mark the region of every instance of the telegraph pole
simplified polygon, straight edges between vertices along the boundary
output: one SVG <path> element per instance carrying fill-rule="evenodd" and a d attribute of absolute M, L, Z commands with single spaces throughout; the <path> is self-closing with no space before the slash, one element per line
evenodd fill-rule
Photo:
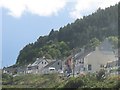
<path fill-rule="evenodd" d="M 75 61 L 74 57 L 75 53 L 75 49 L 73 49 L 73 56 L 72 54 L 73 60 L 73 76 L 74 78 L 75 70 Z"/>
<path fill-rule="evenodd" d="M 73 78 L 75 73 L 75 68 L 74 57 L 73 58 Z"/>

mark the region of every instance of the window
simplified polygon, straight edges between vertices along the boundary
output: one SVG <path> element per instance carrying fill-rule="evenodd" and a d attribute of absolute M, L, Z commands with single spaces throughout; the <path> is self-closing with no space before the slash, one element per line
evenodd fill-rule
<path fill-rule="evenodd" d="M 46 62 L 45 63 L 46 65 Z"/>
<path fill-rule="evenodd" d="M 92 65 L 90 63 L 88 66 L 88 70 L 92 70 Z"/>
<path fill-rule="evenodd" d="M 33 68 L 29 67 L 28 66 L 28 70 L 31 70 Z"/>
<path fill-rule="evenodd" d="M 43 65 L 43 62 L 42 63 Z"/>
<path fill-rule="evenodd" d="M 84 64 L 84 59 L 81 59 L 79 63 Z"/>
<path fill-rule="evenodd" d="M 87 68 L 83 67 L 83 71 L 87 70 L 85 69 Z"/>
<path fill-rule="evenodd" d="M 115 66 L 118 66 L 118 62 L 115 62 Z"/>
<path fill-rule="evenodd" d="M 37 68 L 38 70 L 38 65 Z"/>
<path fill-rule="evenodd" d="M 50 69 L 50 71 L 54 71 L 54 69 Z"/>
<path fill-rule="evenodd" d="M 104 65 L 102 64 L 101 63 L 100 68 L 104 68 Z"/>
<path fill-rule="evenodd" d="M 82 61 L 81 64 L 84 64 L 84 61 Z"/>
<path fill-rule="evenodd" d="M 58 64 L 59 66 L 59 61 Z"/>

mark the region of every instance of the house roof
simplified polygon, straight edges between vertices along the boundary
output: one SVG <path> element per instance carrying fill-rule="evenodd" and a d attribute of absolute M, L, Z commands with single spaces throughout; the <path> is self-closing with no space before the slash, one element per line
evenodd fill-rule
<path fill-rule="evenodd" d="M 112 45 L 108 39 L 105 39 L 97 48 L 96 46 L 96 50 L 99 50 L 104 54 L 110 55 L 115 53 L 116 54 L 117 54 L 117 50 L 116 52 L 112 47 Z M 89 53 L 93 51 L 92 49 L 90 50 L 83 50 L 80 52 L 76 54 L 75 53 L 74 59 L 79 59 L 83 58 L 89 54 Z M 114 53 L 114 51 L 115 51 L 115 52 Z"/>
<path fill-rule="evenodd" d="M 41 62 L 44 60 L 46 60 L 46 62 L 50 63 L 48 62 L 53 61 L 49 59 L 37 58 L 35 62 L 31 65 L 28 66 L 36 66 Z"/>
<path fill-rule="evenodd" d="M 3 69 L 3 70 L 11 72 L 13 72 L 17 69 L 15 68 L 9 67 L 11 68 L 8 67 L 6 68 Z"/>
<path fill-rule="evenodd" d="M 86 51 L 77 53 L 74 57 L 75 60 L 84 58 L 86 56 L 91 52 L 93 51 L 91 50 L 87 51 L 86 49 Z"/>
<path fill-rule="evenodd" d="M 51 62 L 47 65 L 43 68 L 47 68 L 54 64 L 56 61 L 53 61 Z"/>
<path fill-rule="evenodd" d="M 35 66 L 39 64 L 40 62 L 44 60 L 45 59 L 38 59 L 37 57 L 36 61 L 30 66 Z"/>
<path fill-rule="evenodd" d="M 61 60 L 55 60 L 57 61 L 53 61 L 49 63 L 49 64 L 44 67 L 45 68 L 47 68 L 52 67 L 50 66 L 57 62 Z"/>
<path fill-rule="evenodd" d="M 57 60 L 54 59 L 44 59 L 49 63 Z"/>
<path fill-rule="evenodd" d="M 23 67 L 18 67 L 17 70 L 18 72 L 25 71 L 26 70 L 26 66 L 21 66 Z"/>
<path fill-rule="evenodd" d="M 30 64 L 26 67 L 30 67 L 32 65 Z"/>

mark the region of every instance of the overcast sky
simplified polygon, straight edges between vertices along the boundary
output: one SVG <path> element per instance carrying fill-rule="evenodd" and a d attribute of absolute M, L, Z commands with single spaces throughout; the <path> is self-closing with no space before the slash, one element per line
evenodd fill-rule
<path fill-rule="evenodd" d="M 0 19 L 2 19 L 2 22 L 0 22 L 0 38 L 2 42 L 1 41 L 0 50 L 0 57 L 2 57 L 0 61 L 2 60 L 2 67 L 5 66 L 9 66 L 15 64 L 16 60 L 20 50 L 26 45 L 29 43 L 34 42 L 35 42 L 40 35 L 47 35 L 50 31 L 52 29 L 59 29 L 60 27 L 72 22 L 76 19 L 78 18 L 82 18 L 84 15 L 88 15 L 96 11 L 99 7 L 103 9 L 110 6 L 110 5 L 114 5 L 120 1 L 120 0 L 1 0 L 0 3 L 0 10 L 3 9 L 0 12 Z"/>

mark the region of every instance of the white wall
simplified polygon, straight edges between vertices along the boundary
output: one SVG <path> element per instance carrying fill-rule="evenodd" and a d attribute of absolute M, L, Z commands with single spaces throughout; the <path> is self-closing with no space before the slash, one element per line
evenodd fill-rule
<path fill-rule="evenodd" d="M 87 73 L 88 71 L 87 67 L 88 69 L 88 64 L 91 64 L 92 66 L 92 70 L 90 71 L 89 72 L 95 72 L 100 70 L 100 65 L 102 64 L 103 65 L 107 64 L 108 61 L 112 61 L 115 60 L 115 55 L 113 54 L 106 54 L 98 50 L 92 52 L 83 59 L 85 59 L 84 63 L 84 67 L 87 69 Z"/>

